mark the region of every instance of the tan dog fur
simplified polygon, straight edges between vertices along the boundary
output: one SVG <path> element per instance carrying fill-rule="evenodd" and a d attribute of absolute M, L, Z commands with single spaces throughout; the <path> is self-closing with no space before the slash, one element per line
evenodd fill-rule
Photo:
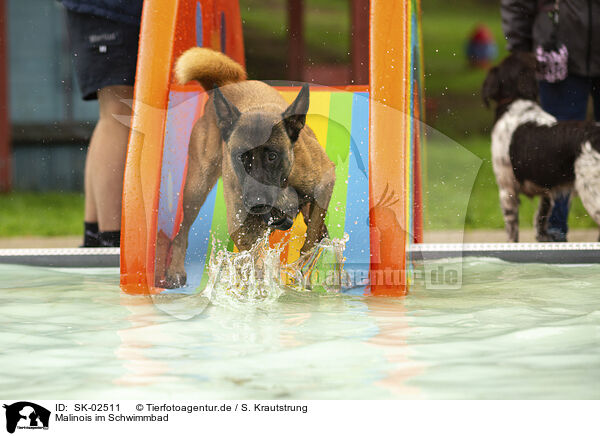
<path fill-rule="evenodd" d="M 172 257 L 166 271 L 165 279 L 160 285 L 170 288 L 184 286 L 186 279 L 184 263 L 188 242 L 189 231 L 210 191 L 219 178 L 223 177 L 224 195 L 226 201 L 228 230 L 238 249 L 247 251 L 267 229 L 267 224 L 260 216 L 247 213 L 242 202 L 242 189 L 233 167 L 230 145 L 222 139 L 218 116 L 211 96 L 205 107 L 205 114 L 193 127 L 189 144 L 188 170 L 183 193 L 183 220 L 172 245 Z M 327 234 L 324 221 L 335 181 L 335 166 L 329 159 L 313 132 L 307 125 L 300 130 L 297 142 L 292 146 L 287 136 L 280 140 L 275 136 L 285 134 L 285 130 L 273 128 L 272 136 L 280 147 L 286 147 L 292 157 L 291 170 L 287 179 L 288 185 L 296 190 L 307 227 L 306 239 L 301 251 L 305 253 Z M 206 90 L 218 87 L 229 102 L 237 107 L 242 115 L 259 112 L 279 116 L 289 107 L 276 89 L 260 81 L 245 81 L 246 74 L 243 68 L 225 55 L 208 49 L 195 47 L 185 52 L 178 60 L 176 66 L 176 76 L 180 83 L 185 83 L 193 79 L 198 80 Z"/>

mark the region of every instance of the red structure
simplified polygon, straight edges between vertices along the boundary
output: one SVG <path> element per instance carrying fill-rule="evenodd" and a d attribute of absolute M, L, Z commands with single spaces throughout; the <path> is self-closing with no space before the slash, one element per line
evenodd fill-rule
<path fill-rule="evenodd" d="M 305 65 L 305 55 L 306 51 L 303 31 L 304 21 L 304 0 L 288 0 L 287 14 L 289 31 L 288 36 L 288 79 L 300 81 L 312 82 L 324 85 L 365 85 L 369 83 L 369 66 L 368 61 L 369 57 L 369 11 L 370 5 L 369 0 L 351 0 L 350 5 L 351 33 L 351 65 Z"/>

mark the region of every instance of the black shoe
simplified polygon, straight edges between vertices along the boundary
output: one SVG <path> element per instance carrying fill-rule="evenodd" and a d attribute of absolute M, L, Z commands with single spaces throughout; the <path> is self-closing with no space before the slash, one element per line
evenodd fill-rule
<path fill-rule="evenodd" d="M 547 230 L 547 234 L 551 237 L 552 242 L 567 242 L 567 234 L 556 228 L 550 228 Z"/>
<path fill-rule="evenodd" d="M 104 247 L 120 247 L 120 231 L 110 231 L 106 232 L 99 232 L 98 237 L 100 244 L 99 246 Z"/>
<path fill-rule="evenodd" d="M 84 237 L 83 244 L 79 247 L 81 248 L 98 247 L 102 247 L 101 242 L 99 238 L 99 232 L 98 223 L 94 223 L 84 222 Z"/>

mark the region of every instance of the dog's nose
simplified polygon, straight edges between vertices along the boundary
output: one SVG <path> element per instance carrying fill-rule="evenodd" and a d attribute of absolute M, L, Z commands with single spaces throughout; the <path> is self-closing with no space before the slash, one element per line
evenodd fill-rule
<path fill-rule="evenodd" d="M 267 204 L 258 204 L 252 206 L 249 211 L 250 213 L 258 215 L 262 215 L 267 213 L 271 210 L 271 206 Z"/>
<path fill-rule="evenodd" d="M 292 227 L 293 223 L 293 218 L 285 215 L 279 218 L 277 218 L 272 215 L 271 216 L 263 215 L 263 218 L 268 225 L 274 229 L 283 230 L 283 231 L 288 230 Z"/>

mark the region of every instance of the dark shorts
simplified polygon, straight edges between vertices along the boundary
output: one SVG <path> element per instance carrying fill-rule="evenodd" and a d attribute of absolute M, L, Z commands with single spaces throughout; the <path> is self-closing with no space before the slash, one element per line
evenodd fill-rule
<path fill-rule="evenodd" d="M 107 86 L 120 85 L 134 85 L 140 27 L 88 14 L 79 13 L 67 10 L 67 24 L 77 77 L 81 92 L 84 100 L 92 100 L 97 99 L 97 91 Z"/>

